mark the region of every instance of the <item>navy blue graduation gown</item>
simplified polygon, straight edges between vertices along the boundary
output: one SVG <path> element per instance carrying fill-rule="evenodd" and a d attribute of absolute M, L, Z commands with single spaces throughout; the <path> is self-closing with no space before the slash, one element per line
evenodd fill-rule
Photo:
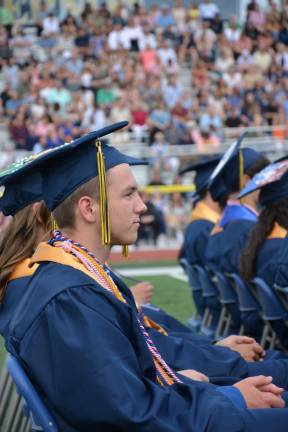
<path fill-rule="evenodd" d="M 287 287 L 288 285 L 288 237 L 284 237 L 286 238 L 282 239 L 281 245 L 278 250 L 277 261 L 277 266 L 275 266 L 275 268 L 273 272 L 273 282 L 277 284 L 282 287 Z"/>
<path fill-rule="evenodd" d="M 209 237 L 206 247 L 205 255 L 206 259 L 206 266 L 213 271 L 220 271 L 226 273 L 238 273 L 238 269 L 239 255 L 247 240 L 250 231 L 257 221 L 257 216 L 248 208 L 239 204 L 227 205 L 223 213 L 219 226 L 219 231 Z"/>
<path fill-rule="evenodd" d="M 280 270 L 283 269 L 283 263 L 285 266 L 285 260 L 288 264 L 288 258 L 285 254 L 287 239 L 285 240 L 281 238 L 273 238 L 269 239 L 266 239 L 264 243 L 260 249 L 257 256 L 256 267 L 256 276 L 257 276 L 265 280 L 272 290 L 277 278 L 280 281 L 280 274 L 286 274 Z"/>
<path fill-rule="evenodd" d="M 257 215 L 247 207 L 236 202 L 237 203 L 230 203 L 226 206 L 221 219 L 218 225 L 218 232 L 211 235 L 207 243 L 206 252 L 206 265 L 209 270 L 225 273 L 238 273 L 238 266 L 240 253 L 247 241 L 250 232 L 257 220 Z M 235 328 L 236 332 L 242 323 L 246 333 L 258 339 L 261 337 L 262 332 L 261 330 L 262 322 L 259 316 L 258 312 L 250 312 L 240 313 L 237 305 L 232 304 L 228 306 Z"/>
<path fill-rule="evenodd" d="M 18 357 L 28 372 L 55 418 L 61 430 L 70 431 L 129 431 L 203 431 L 224 432 L 253 431 L 261 424 L 263 431 L 271 430 L 270 426 L 276 422 L 279 432 L 286 430 L 288 410 L 244 410 L 241 394 L 231 387 L 220 388 L 210 384 L 184 380 L 186 384 L 175 384 L 169 387 L 162 387 L 156 384 L 155 370 L 150 353 L 137 323 L 132 297 L 129 304 L 122 303 L 84 272 L 69 265 L 47 262 L 42 264 L 31 278 L 25 294 L 12 319 L 6 344 L 9 351 Z M 123 294 L 128 298 L 130 294 L 128 288 Z"/>
<path fill-rule="evenodd" d="M 287 238 L 275 238 L 266 239 L 263 245 L 258 252 L 256 266 L 256 275 L 266 281 L 272 291 L 275 292 L 274 287 L 275 283 L 281 286 L 285 286 L 285 280 L 287 277 L 287 272 L 288 268 L 287 265 L 288 261 L 286 253 L 287 251 Z M 273 320 L 271 324 L 279 339 L 283 346 L 287 349 L 288 347 L 288 330 L 286 324 L 281 320 Z"/>
<path fill-rule="evenodd" d="M 219 347 L 211 344 L 207 337 L 194 334 L 190 331 L 168 332 L 168 337 L 151 328 L 149 331 L 154 342 L 169 365 L 175 370 L 179 370 L 192 368 L 209 376 L 212 381 L 220 385 L 224 385 L 228 383 L 228 376 L 232 383 L 249 376 L 253 376 L 264 372 L 274 377 L 275 383 L 286 388 L 288 376 L 287 369 L 288 364 L 286 362 L 246 363 L 238 353 L 224 347 Z M 29 276 L 11 280 L 8 284 L 5 298 L 0 316 L 0 332 L 6 340 L 9 333 L 9 324 L 21 299 L 25 294 L 29 280 Z M 117 285 L 124 291 L 126 289 L 118 275 L 112 274 Z M 145 313 L 149 308 L 144 308 Z M 129 295 L 127 300 L 131 301 Z M 157 318 L 154 314 L 153 318 Z"/>
<path fill-rule="evenodd" d="M 183 255 L 191 265 L 195 264 L 203 266 L 205 265 L 205 252 L 206 246 L 210 233 L 213 228 L 214 224 L 208 220 L 201 219 L 191 222 L 187 227 L 185 231 L 184 238 L 183 251 Z"/>
<path fill-rule="evenodd" d="M 143 312 L 146 316 L 154 321 L 158 324 L 162 326 L 169 334 L 174 334 L 180 337 L 187 338 L 195 343 L 204 344 L 209 344 L 214 340 L 208 336 L 194 333 L 190 328 L 186 326 L 176 319 L 161 309 L 154 306 L 143 306 L 142 308 Z"/>
<path fill-rule="evenodd" d="M 205 265 L 205 250 L 207 242 L 214 225 L 219 219 L 219 215 L 211 209 L 204 203 L 200 200 L 196 205 L 192 211 L 191 218 L 192 220 L 186 228 L 184 235 L 184 241 L 182 249 L 182 256 L 186 258 L 191 265 L 195 264 L 203 266 Z"/>

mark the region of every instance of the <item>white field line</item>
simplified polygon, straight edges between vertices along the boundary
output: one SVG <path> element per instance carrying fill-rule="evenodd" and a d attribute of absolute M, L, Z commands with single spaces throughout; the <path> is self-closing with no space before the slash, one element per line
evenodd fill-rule
<path fill-rule="evenodd" d="M 182 268 L 177 266 L 173 266 L 171 267 L 158 267 L 142 268 L 124 269 L 120 269 L 119 273 L 129 277 L 146 276 L 152 276 L 167 275 L 176 279 L 186 282 L 188 281 L 187 277 L 184 272 Z"/>

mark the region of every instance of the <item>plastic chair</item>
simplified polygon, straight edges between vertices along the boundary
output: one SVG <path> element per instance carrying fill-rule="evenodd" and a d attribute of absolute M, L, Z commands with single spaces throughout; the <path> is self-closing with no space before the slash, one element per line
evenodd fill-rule
<path fill-rule="evenodd" d="M 188 262 L 186 258 L 180 258 L 179 263 L 183 268 L 188 278 L 188 280 L 191 291 L 192 298 L 196 309 L 196 312 L 188 319 L 187 323 L 191 329 L 197 332 L 199 330 L 201 323 L 205 310 L 205 301 L 202 295 L 202 289 L 198 279 L 197 272 L 192 265 Z"/>
<path fill-rule="evenodd" d="M 263 321 L 260 314 L 260 305 L 255 295 L 258 295 L 257 290 L 253 293 L 250 286 L 247 285 L 237 273 L 233 273 L 231 274 L 227 274 L 226 276 L 230 281 L 234 288 L 236 292 L 238 300 L 238 304 L 241 315 L 242 325 L 239 333 L 249 335 L 260 341 L 263 331 L 264 322 Z"/>
<path fill-rule="evenodd" d="M 265 324 L 261 341 L 261 344 L 264 348 L 267 342 L 271 343 L 268 348 L 273 349 L 276 341 L 276 334 L 271 323 L 274 321 L 280 321 L 284 322 L 288 319 L 288 314 L 280 302 L 272 288 L 270 288 L 266 282 L 262 279 L 258 277 L 253 279 L 252 284 L 256 287 L 259 301 L 261 306 L 262 312 L 262 316 Z"/>
<path fill-rule="evenodd" d="M 234 333 L 238 333 L 240 329 L 241 325 L 241 317 L 240 312 L 238 306 L 238 301 L 236 293 L 233 287 L 230 283 L 226 276 L 219 272 L 214 271 L 213 274 L 213 279 L 219 291 L 220 297 L 220 302 L 222 306 L 220 317 L 217 328 L 215 338 L 226 337 L 229 333 L 230 329 Z"/>
<path fill-rule="evenodd" d="M 206 308 L 204 313 L 200 331 L 205 334 L 212 337 L 215 335 L 216 328 L 219 321 L 221 310 L 221 305 L 219 301 L 219 293 L 217 288 L 211 279 L 209 272 L 205 268 L 198 265 L 193 266 L 197 274 L 197 275 L 202 291 L 203 298 L 205 299 Z"/>
<path fill-rule="evenodd" d="M 274 288 L 277 293 L 277 296 L 282 304 L 285 310 L 288 311 L 288 287 L 282 287 L 276 284 L 274 284 Z"/>
<path fill-rule="evenodd" d="M 227 274 L 227 276 L 231 281 L 234 287 L 237 294 L 239 305 L 239 310 L 242 312 L 246 312 L 259 311 L 260 308 L 257 300 L 250 289 L 247 285 L 238 274 L 234 273 L 230 274 Z"/>
<path fill-rule="evenodd" d="M 7 369 L 12 378 L 15 383 L 18 392 L 23 399 L 24 405 L 24 412 L 25 416 L 30 417 L 32 425 L 32 431 L 57 432 L 59 430 L 53 418 L 52 417 L 30 381 L 24 370 L 18 361 L 13 355 L 9 355 L 6 363 Z"/>

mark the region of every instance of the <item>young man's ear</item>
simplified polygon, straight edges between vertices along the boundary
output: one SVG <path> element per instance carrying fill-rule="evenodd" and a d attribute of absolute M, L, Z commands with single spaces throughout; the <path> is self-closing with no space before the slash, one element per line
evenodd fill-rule
<path fill-rule="evenodd" d="M 99 207 L 98 202 L 93 198 L 88 196 L 84 196 L 79 199 L 78 204 L 78 210 L 84 220 L 89 223 L 94 223 L 98 218 L 99 211 Z"/>

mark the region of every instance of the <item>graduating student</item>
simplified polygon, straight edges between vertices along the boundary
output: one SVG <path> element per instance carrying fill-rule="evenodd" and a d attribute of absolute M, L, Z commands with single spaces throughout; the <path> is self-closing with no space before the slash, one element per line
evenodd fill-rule
<path fill-rule="evenodd" d="M 251 231 L 250 235 L 244 249 L 242 250 L 240 258 L 240 272 L 243 278 L 249 282 L 256 276 L 265 280 L 272 290 L 275 283 L 283 286 L 287 286 L 287 254 L 288 210 L 288 159 L 272 164 L 256 175 L 246 186 L 241 192 L 239 196 L 244 197 L 252 192 L 256 193 L 260 191 L 259 198 L 259 203 L 262 209 L 257 222 Z M 281 321 L 274 321 L 273 327 L 283 345 L 287 348 L 288 344 L 287 326 Z"/>
<path fill-rule="evenodd" d="M 210 234 L 214 226 L 219 220 L 226 203 L 227 193 L 226 187 L 220 179 L 208 190 L 207 185 L 210 176 L 220 160 L 220 156 L 210 159 L 201 161 L 188 167 L 180 173 L 184 174 L 191 171 L 195 171 L 195 176 L 194 181 L 196 190 L 194 195 L 195 203 L 191 216 L 191 221 L 187 227 L 185 233 L 181 256 L 186 258 L 190 264 L 197 264 L 205 267 L 205 254 L 206 244 Z"/>
<path fill-rule="evenodd" d="M 139 196 L 129 165 L 140 162 L 129 158 L 112 148 L 99 143 L 97 134 L 93 134 L 51 151 L 23 168 L 28 171 L 40 169 L 43 177 L 43 197 L 62 232 L 55 232 L 49 243 L 41 243 L 30 261 L 40 265 L 30 279 L 26 292 L 10 325 L 11 333 L 8 338 L 7 347 L 22 363 L 55 417 L 60 429 L 67 431 L 121 430 L 150 431 L 239 431 L 270 430 L 276 424 L 279 432 L 286 430 L 288 411 L 284 409 L 248 410 L 245 406 L 253 408 L 282 407 L 281 390 L 273 385 L 269 377 L 260 376 L 246 379 L 232 387 L 216 387 L 208 383 L 194 382 L 174 372 L 161 356 L 147 333 L 139 316 L 129 290 L 104 264 L 108 259 L 111 244 L 127 245 L 135 241 L 139 224 L 139 218 L 145 207 Z M 105 178 L 107 174 L 107 190 Z"/>
<path fill-rule="evenodd" d="M 227 151 L 222 160 L 211 176 L 210 183 L 210 187 L 221 178 L 229 192 L 229 200 L 220 220 L 216 227 L 213 230 L 206 245 L 206 265 L 209 270 L 213 272 L 230 273 L 238 273 L 238 268 L 239 254 L 245 243 L 251 229 L 257 221 L 258 213 L 257 214 L 258 194 L 254 192 L 248 196 L 241 202 L 236 198 L 242 184 L 247 183 L 252 176 L 268 164 L 268 159 L 253 149 L 247 148 L 239 149 L 244 136 L 243 134 Z M 234 333 L 243 323 L 245 333 L 258 339 L 262 336 L 262 321 L 257 311 L 240 313 L 238 304 L 229 304 L 228 306 L 232 319 Z"/>
<path fill-rule="evenodd" d="M 0 260 L 2 269 L 0 283 L 1 298 L 0 321 L 0 332 L 6 339 L 9 334 L 9 324 L 18 305 L 25 292 L 30 276 L 37 270 L 37 265 L 31 267 L 29 259 L 40 240 L 51 228 L 50 214 L 43 203 L 32 203 L 42 198 L 42 187 L 40 174 L 36 173 L 21 176 L 17 171 L 13 172 L 13 165 L 12 172 L 9 176 L 5 170 L 6 175 L 0 182 L 5 185 L 5 194 L 0 200 L 0 208 L 5 214 L 14 216 L 9 228 L 0 244 L 1 252 Z M 153 332 L 151 326 L 157 329 L 156 337 L 160 337 L 159 344 L 161 350 L 169 348 L 167 358 L 177 369 L 185 365 L 198 367 L 221 383 L 218 377 L 223 377 L 231 376 L 233 382 L 242 377 L 259 373 L 257 365 L 248 365 L 236 353 L 232 353 L 229 349 L 224 350 L 211 346 L 211 340 L 199 336 L 186 329 L 186 335 L 183 329 L 180 333 L 169 331 L 169 337 L 161 338 L 164 332 L 162 328 L 156 323 L 149 321 L 143 316 L 149 332 Z M 249 338 L 233 336 L 218 342 L 218 345 L 229 348 L 238 353 L 245 359 L 249 361 L 263 356 L 263 350 Z M 286 387 L 285 381 L 282 380 L 281 375 L 287 376 L 284 371 L 279 375 L 274 377 L 277 382 Z M 209 346 L 199 350 L 195 343 Z M 173 318 L 168 316 L 170 322 Z M 156 320 L 159 315 L 155 314 Z M 274 368 L 272 364 L 271 372 Z M 266 373 L 270 371 L 266 368 Z"/>
<path fill-rule="evenodd" d="M 225 185 L 219 178 L 208 191 L 207 184 L 210 176 L 220 160 L 220 157 L 215 157 L 211 159 L 205 159 L 196 164 L 190 166 L 183 170 L 180 174 L 184 174 L 191 171 L 197 172 L 194 179 L 196 190 L 194 195 L 195 203 L 191 216 L 191 221 L 185 231 L 184 238 L 184 242 L 180 252 L 180 258 L 186 259 L 190 265 L 196 265 L 205 266 L 205 254 L 207 241 L 214 226 L 219 220 L 226 202 L 227 192 Z M 213 297 L 205 298 L 202 295 L 202 290 L 196 290 L 192 292 L 195 306 L 200 317 L 203 317 L 205 309 L 208 306 L 213 317 L 211 327 L 215 329 L 218 322 L 221 310 L 221 306 L 219 301 Z"/>
<path fill-rule="evenodd" d="M 211 234 L 206 246 L 206 264 L 211 270 L 220 271 L 228 273 L 237 273 L 238 269 L 239 253 L 246 241 L 249 232 L 256 222 L 258 215 L 258 195 L 254 193 L 249 194 L 241 202 L 236 198 L 239 191 L 255 174 L 268 165 L 269 162 L 267 158 L 253 149 L 247 148 L 239 149 L 237 148 L 232 156 L 226 162 L 213 180 L 211 187 L 220 175 L 229 193 L 229 199 L 216 229 Z"/>

